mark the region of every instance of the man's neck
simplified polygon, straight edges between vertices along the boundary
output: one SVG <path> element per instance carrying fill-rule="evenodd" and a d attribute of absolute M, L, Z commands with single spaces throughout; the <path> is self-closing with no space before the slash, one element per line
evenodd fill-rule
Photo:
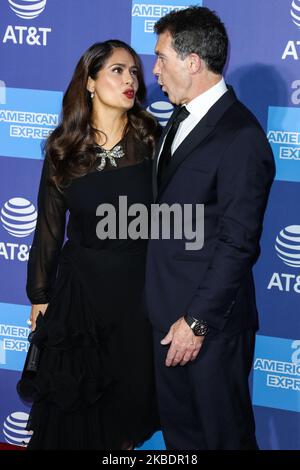
<path fill-rule="evenodd" d="M 207 71 L 200 76 L 202 77 L 197 80 L 195 80 L 188 94 L 187 100 L 183 103 L 181 104 L 187 104 L 195 98 L 206 92 L 222 80 L 222 75 L 218 75 L 208 71 Z"/>

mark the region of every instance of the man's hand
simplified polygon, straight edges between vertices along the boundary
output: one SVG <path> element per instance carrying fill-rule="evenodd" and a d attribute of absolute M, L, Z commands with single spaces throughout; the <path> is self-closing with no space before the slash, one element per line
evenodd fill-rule
<path fill-rule="evenodd" d="M 161 340 L 161 344 L 164 345 L 171 344 L 166 359 L 166 367 L 175 366 L 179 364 L 183 366 L 189 362 L 195 360 L 199 352 L 204 340 L 204 336 L 195 336 L 193 332 L 182 316 L 172 325 L 167 335 Z"/>

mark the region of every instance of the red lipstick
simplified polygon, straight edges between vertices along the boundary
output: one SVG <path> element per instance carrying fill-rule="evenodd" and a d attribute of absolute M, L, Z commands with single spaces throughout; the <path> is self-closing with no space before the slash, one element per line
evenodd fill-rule
<path fill-rule="evenodd" d="M 124 91 L 123 94 L 129 99 L 133 99 L 135 94 L 133 89 L 128 89 Z"/>

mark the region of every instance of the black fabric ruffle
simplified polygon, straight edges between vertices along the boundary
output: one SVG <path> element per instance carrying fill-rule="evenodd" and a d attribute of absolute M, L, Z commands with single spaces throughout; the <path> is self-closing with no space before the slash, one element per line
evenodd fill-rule
<path fill-rule="evenodd" d="M 135 255 L 135 269 L 129 256 L 119 262 L 122 269 L 118 267 L 118 256 L 105 258 L 93 250 L 80 249 L 80 254 L 71 244 L 64 250 L 54 291 L 45 314 L 38 315 L 36 329 L 30 336 L 29 358 L 31 351 L 39 353 L 37 368 L 27 361 L 17 388 L 19 395 L 24 401 L 33 402 L 27 428 L 34 431 L 28 449 L 121 449 L 124 443 L 141 444 L 159 428 L 154 383 L 151 327 L 143 312 L 141 298 L 135 294 L 142 291 L 143 281 L 141 268 L 144 262 L 142 255 Z M 130 272 L 130 284 L 124 275 Z"/>
<path fill-rule="evenodd" d="M 40 313 L 37 320 L 36 330 L 29 335 L 30 348 L 35 347 L 40 351 L 39 363 L 35 372 L 25 366 L 21 379 L 17 385 L 17 390 L 22 400 L 31 402 L 43 400 L 56 405 L 60 410 L 71 411 L 81 410 L 91 405 L 101 398 L 106 388 L 114 382 L 113 378 L 103 373 L 103 360 L 101 356 L 101 349 L 108 337 L 108 329 L 86 331 L 68 330 L 57 323 L 48 324 Z"/>

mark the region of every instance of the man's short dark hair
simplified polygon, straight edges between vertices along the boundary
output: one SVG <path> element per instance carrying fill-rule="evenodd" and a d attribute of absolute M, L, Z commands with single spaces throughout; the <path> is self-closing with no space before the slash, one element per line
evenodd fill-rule
<path fill-rule="evenodd" d="M 173 38 L 172 45 L 174 49 L 183 60 L 188 54 L 193 53 L 197 54 L 206 64 L 207 68 L 214 73 L 221 74 L 227 59 L 228 41 L 227 33 L 224 25 L 216 13 L 205 7 L 193 6 L 186 9 L 171 12 L 157 21 L 154 27 L 155 33 L 159 35 L 165 32 L 169 32 Z"/>

